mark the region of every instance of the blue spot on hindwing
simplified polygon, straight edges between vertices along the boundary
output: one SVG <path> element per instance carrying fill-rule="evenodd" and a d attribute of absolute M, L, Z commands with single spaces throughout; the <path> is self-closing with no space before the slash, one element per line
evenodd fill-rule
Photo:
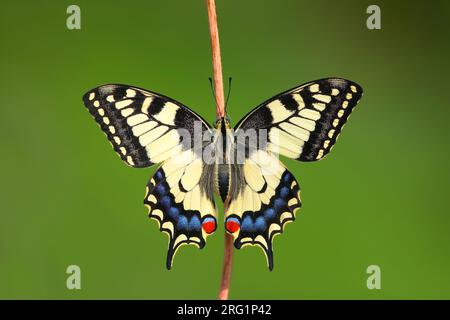
<path fill-rule="evenodd" d="M 289 193 L 289 191 L 290 191 L 288 187 L 285 186 L 281 188 L 279 192 L 280 197 L 286 199 L 288 197 Z"/>
<path fill-rule="evenodd" d="M 204 217 L 203 223 L 214 222 L 214 224 L 216 220 L 214 218 L 210 217 L 206 217 L 205 219 Z"/>
<path fill-rule="evenodd" d="M 238 224 L 239 226 L 240 224 L 239 218 L 238 220 L 236 217 L 235 217 L 231 217 L 227 219 L 226 222 L 232 221 Z"/>
<path fill-rule="evenodd" d="M 179 213 L 179 209 L 175 207 L 171 207 L 170 209 L 169 207 L 168 213 L 169 217 L 170 217 L 176 221 L 178 220 Z"/>
<path fill-rule="evenodd" d="M 285 201 L 279 198 L 277 198 L 274 202 L 273 207 L 275 211 L 280 212 L 284 207 L 286 203 Z"/>
<path fill-rule="evenodd" d="M 266 222 L 264 218 L 265 217 L 259 217 L 257 218 L 254 224 L 256 230 L 261 232 L 266 230 Z"/>
<path fill-rule="evenodd" d="M 263 214 L 265 219 L 269 220 L 274 218 L 276 215 L 275 210 L 272 208 L 267 208 L 264 212 Z"/>
<path fill-rule="evenodd" d="M 289 172 L 286 171 L 286 172 L 283 179 L 286 183 L 290 181 L 291 176 Z"/>
<path fill-rule="evenodd" d="M 169 196 L 165 196 L 160 200 L 160 204 L 167 210 L 171 207 L 171 200 Z"/>
<path fill-rule="evenodd" d="M 188 229 L 189 230 L 193 230 L 197 231 L 201 229 L 201 223 L 199 218 L 195 215 L 193 216 L 192 216 L 189 222 Z"/>
<path fill-rule="evenodd" d="M 177 229 L 182 230 L 187 230 L 188 228 L 188 220 L 186 216 L 184 215 L 179 215 L 177 226 Z"/>
<path fill-rule="evenodd" d="M 162 179 L 163 177 L 161 171 L 158 170 L 155 174 L 156 181 L 157 179 L 158 181 Z"/>
<path fill-rule="evenodd" d="M 155 189 L 159 196 L 164 196 L 166 193 L 166 189 L 164 185 L 160 183 L 160 184 L 157 185 Z"/>
<path fill-rule="evenodd" d="M 243 220 L 241 226 L 241 230 L 244 232 L 252 232 L 254 228 L 252 219 L 248 214 Z"/>

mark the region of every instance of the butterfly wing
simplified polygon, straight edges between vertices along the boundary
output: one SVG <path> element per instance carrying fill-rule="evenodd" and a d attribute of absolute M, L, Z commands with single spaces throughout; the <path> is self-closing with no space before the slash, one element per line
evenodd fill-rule
<path fill-rule="evenodd" d="M 278 154 L 301 161 L 314 161 L 319 160 L 326 156 L 334 145 L 338 136 L 352 111 L 362 96 L 362 88 L 357 84 L 348 80 L 337 78 L 329 78 L 311 82 L 294 88 L 271 98 L 254 109 L 241 120 L 236 126 L 236 130 L 261 129 L 267 129 L 267 144 L 259 147 Z"/>
<path fill-rule="evenodd" d="M 299 185 L 295 178 L 282 164 L 278 159 L 278 154 L 301 161 L 313 161 L 320 160 L 329 153 L 351 112 L 361 97 L 363 89 L 354 82 L 337 78 L 331 78 L 314 81 L 294 88 L 278 95 L 261 104 L 244 117 L 236 126 L 236 136 L 255 130 L 255 134 L 259 137 L 265 129 L 266 140 L 258 138 L 258 145 L 254 149 L 246 147 L 244 162 L 232 167 L 235 172 L 232 184 L 229 206 L 226 216 L 226 230 L 233 235 L 235 247 L 240 248 L 248 244 L 260 246 L 266 254 L 269 270 L 273 269 L 273 253 L 272 244 L 274 236 L 283 232 L 285 223 L 295 220 L 295 212 L 301 205 L 299 194 Z M 239 141 L 235 144 L 239 147 Z"/>
<path fill-rule="evenodd" d="M 114 149 L 125 163 L 133 167 L 146 167 L 156 163 L 162 163 L 148 184 L 144 203 L 149 209 L 149 216 L 158 221 L 160 230 L 169 234 L 169 246 L 167 260 L 167 268 L 171 268 L 174 254 L 181 245 L 194 244 L 200 248 L 204 248 L 206 236 L 216 230 L 216 215 L 211 186 L 212 182 L 211 167 L 201 162 L 202 152 L 201 148 L 194 149 L 194 145 L 203 145 L 194 141 L 195 137 L 202 137 L 203 133 L 212 130 L 202 118 L 180 103 L 167 97 L 135 87 L 111 84 L 98 87 L 86 93 L 83 98 L 84 103 L 110 141 Z"/>
<path fill-rule="evenodd" d="M 169 241 L 166 267 L 171 270 L 173 258 L 179 247 L 186 244 L 192 244 L 202 249 L 205 244 L 206 237 L 216 230 L 216 213 L 211 183 L 213 176 L 213 166 L 205 164 L 192 150 L 187 150 L 176 156 L 169 159 L 162 164 L 148 184 L 144 201 L 149 210 L 149 216 L 157 221 L 161 232 L 168 233 Z"/>
<path fill-rule="evenodd" d="M 125 163 L 133 167 L 148 167 L 155 163 L 160 163 L 184 150 L 192 148 L 197 123 L 199 133 L 210 129 L 209 125 L 198 115 L 180 103 L 168 97 L 135 87 L 124 85 L 111 84 L 100 86 L 91 90 L 83 96 L 84 103 L 87 108 L 108 138 L 116 152 Z"/>
<path fill-rule="evenodd" d="M 272 245 L 274 236 L 283 232 L 285 224 L 295 220 L 295 210 L 301 207 L 299 185 L 295 178 L 282 164 L 275 155 L 263 150 L 258 150 L 251 154 L 242 165 L 231 166 L 234 171 L 233 176 L 238 177 L 230 183 L 239 185 L 232 187 L 234 191 L 231 196 L 231 200 L 228 206 L 225 223 L 226 230 L 233 235 L 235 247 L 239 249 L 247 245 L 256 245 L 262 248 L 266 256 L 269 269 L 273 270 L 273 252 Z"/>

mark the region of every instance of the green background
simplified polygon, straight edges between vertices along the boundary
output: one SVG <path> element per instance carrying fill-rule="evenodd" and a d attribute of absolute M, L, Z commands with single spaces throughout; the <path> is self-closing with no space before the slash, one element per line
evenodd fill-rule
<path fill-rule="evenodd" d="M 289 225 L 283 235 L 275 239 L 275 270 L 269 273 L 260 248 L 236 249 L 230 298 L 306 299 L 329 298 L 357 299 L 450 298 L 449 133 L 449 31 L 450 1 L 375 1 L 382 9 L 382 30 L 366 29 L 366 9 L 373 1 L 305 1 L 217 0 L 224 75 L 234 77 L 229 112 L 234 123 L 261 101 L 298 84 L 329 76 L 339 76 L 359 82 L 366 92 L 331 154 L 318 164 L 284 160 L 301 184 L 303 207 L 296 222 Z M 64 298 L 215 299 L 218 290 L 223 252 L 223 224 L 202 251 L 190 245 L 179 250 L 172 271 L 165 270 L 167 238 L 148 217 L 142 202 L 146 184 L 154 169 L 133 169 L 123 165 L 83 105 L 80 97 L 90 88 L 114 81 L 142 87 L 176 98 L 213 122 L 215 114 L 208 78 L 212 72 L 207 16 L 204 1 L 127 1 L 122 4 L 106 1 L 2 1 L 0 69 L 1 106 L 0 131 L 2 140 L 0 205 L 0 298 Z M 74 2 L 81 7 L 82 30 L 66 30 L 66 7 Z M 72 264 L 81 266 L 82 290 L 66 289 L 66 267 Z M 373 264 L 381 266 L 381 290 L 366 289 L 367 267 Z"/>

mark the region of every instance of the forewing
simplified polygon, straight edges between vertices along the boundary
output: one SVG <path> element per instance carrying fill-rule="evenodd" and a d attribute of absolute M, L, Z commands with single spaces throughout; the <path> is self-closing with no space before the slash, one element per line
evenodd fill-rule
<path fill-rule="evenodd" d="M 185 150 L 192 148 L 195 134 L 195 124 L 199 129 L 197 135 L 211 128 L 202 118 L 191 110 L 178 102 L 162 95 L 127 85 L 110 84 L 97 87 L 87 92 L 83 97 L 84 104 L 100 126 L 117 153 L 125 163 L 133 167 L 146 167 L 156 163 L 160 163 Z"/>
<path fill-rule="evenodd" d="M 267 129 L 267 143 L 260 144 L 259 148 L 302 161 L 314 161 L 322 159 L 329 153 L 348 118 L 362 95 L 362 88 L 357 84 L 348 80 L 337 78 L 328 78 L 307 83 L 275 96 L 258 106 L 241 120 L 236 126 L 236 131 L 253 129 Z"/>

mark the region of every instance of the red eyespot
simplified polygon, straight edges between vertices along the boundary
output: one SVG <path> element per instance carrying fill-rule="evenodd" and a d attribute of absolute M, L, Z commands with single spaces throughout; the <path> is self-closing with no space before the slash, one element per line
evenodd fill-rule
<path fill-rule="evenodd" d="M 240 226 L 240 225 L 238 220 L 234 218 L 230 218 L 226 223 L 226 230 L 231 233 L 233 233 L 239 230 Z"/>
<path fill-rule="evenodd" d="M 215 223 L 214 219 L 210 218 L 206 218 L 203 223 L 202 226 L 204 231 L 208 234 L 210 234 L 215 231 L 216 227 L 216 223 Z"/>

